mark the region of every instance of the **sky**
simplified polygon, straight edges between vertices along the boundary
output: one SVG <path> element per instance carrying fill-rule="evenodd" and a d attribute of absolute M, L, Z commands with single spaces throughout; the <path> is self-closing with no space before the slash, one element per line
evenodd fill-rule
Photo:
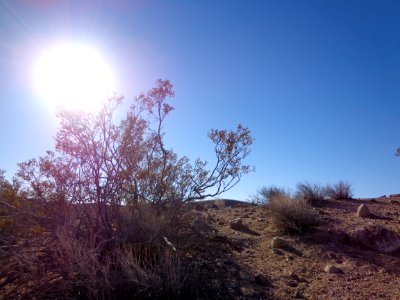
<path fill-rule="evenodd" d="M 17 170 L 17 163 L 39 156 L 54 148 L 54 137 L 58 125 L 54 110 L 40 98 L 34 86 L 33 69 L 42 51 L 59 42 L 84 43 L 98 50 L 113 70 L 116 80 L 116 91 L 130 101 L 140 92 L 150 90 L 158 78 L 172 80 L 176 96 L 171 103 L 175 108 L 166 124 L 166 143 L 181 156 L 213 160 L 213 147 L 206 134 L 211 128 L 232 129 L 239 123 L 249 127 L 255 140 L 247 162 L 255 166 L 255 172 L 245 176 L 237 186 L 221 197 L 246 200 L 263 186 L 277 185 L 293 189 L 301 181 L 325 184 L 345 180 L 352 184 L 356 197 L 371 197 L 400 192 L 400 159 L 393 154 L 400 145 L 399 117 L 400 113 L 400 1 L 312 1 L 224 0 L 186 1 L 110 1 L 5 0 L 0 2 L 0 167 L 11 177 Z"/>

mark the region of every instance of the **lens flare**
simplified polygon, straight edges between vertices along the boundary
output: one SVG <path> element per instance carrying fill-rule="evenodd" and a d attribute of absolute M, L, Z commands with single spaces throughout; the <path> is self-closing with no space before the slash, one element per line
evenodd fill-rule
<path fill-rule="evenodd" d="M 113 73 L 98 51 L 87 46 L 74 44 L 63 44 L 48 49 L 43 52 L 35 68 L 34 74 L 35 86 L 40 96 L 50 105 L 57 107 L 61 107 L 70 110 L 93 111 L 100 107 L 102 103 L 115 89 L 115 81 Z"/>

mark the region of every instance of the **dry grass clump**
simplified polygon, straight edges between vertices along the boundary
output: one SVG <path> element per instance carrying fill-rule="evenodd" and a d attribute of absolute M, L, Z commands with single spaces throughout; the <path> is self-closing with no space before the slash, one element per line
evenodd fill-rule
<path fill-rule="evenodd" d="M 273 185 L 268 187 L 263 187 L 259 190 L 257 191 L 256 195 L 252 196 L 252 202 L 256 204 L 266 204 L 270 202 L 272 198 L 280 196 L 283 196 L 290 197 L 291 195 L 289 190 L 283 187 L 278 187 Z"/>
<path fill-rule="evenodd" d="M 353 195 L 353 191 L 352 186 L 349 182 L 340 181 L 339 182 L 328 188 L 328 196 L 333 199 L 339 200 L 344 199 L 351 199 Z"/>
<path fill-rule="evenodd" d="M 55 227 L 48 227 L 32 236 L 31 232 L 18 238 L 18 246 L 10 240 L 7 247 L 2 246 L 0 250 L 0 258 L 9 265 L 0 268 L 0 273 L 7 274 L 7 282 L 0 282 L 0 290 L 8 284 L 9 290 L 2 292 L 2 297 L 13 298 L 22 292 L 17 286 L 24 286 L 28 282 L 32 283 L 30 290 L 25 290 L 26 295 L 39 299 L 76 299 L 181 299 L 196 298 L 198 286 L 195 268 L 192 263 L 188 261 L 176 242 L 178 234 L 177 229 L 181 224 L 176 209 L 157 212 L 157 208 L 147 203 L 140 203 L 135 207 L 119 207 L 119 213 L 114 214 L 114 220 L 110 223 L 112 234 L 106 235 L 104 225 L 87 222 L 79 213 L 84 207 L 72 206 L 64 221 Z M 31 218 L 30 223 L 35 224 L 36 220 Z M 97 221 L 94 217 L 91 221 Z"/>
<path fill-rule="evenodd" d="M 74 294 L 78 294 L 88 299 L 179 299 L 190 297 L 195 283 L 195 273 L 179 254 L 171 247 L 165 243 L 135 244 L 119 242 L 111 243 L 100 252 L 93 241 L 84 241 L 71 236 L 65 232 L 59 232 L 58 236 L 60 242 L 56 259 L 63 262 L 63 271 L 70 275 L 67 279 L 69 290 L 75 290 Z"/>
<path fill-rule="evenodd" d="M 304 199 L 307 203 L 313 206 L 319 206 L 323 204 L 323 201 L 327 199 L 328 195 L 328 189 L 326 186 L 322 186 L 317 184 L 313 184 L 308 182 L 303 182 L 305 183 L 300 183 L 297 185 L 296 198 L 300 198 Z"/>
<path fill-rule="evenodd" d="M 273 217 L 273 222 L 276 228 L 280 231 L 286 233 L 302 233 L 315 227 L 319 225 L 320 221 L 319 214 L 314 211 L 307 202 L 306 200 L 299 198 L 291 198 L 284 195 L 277 195 L 279 196 L 272 197 L 268 205 Z"/>

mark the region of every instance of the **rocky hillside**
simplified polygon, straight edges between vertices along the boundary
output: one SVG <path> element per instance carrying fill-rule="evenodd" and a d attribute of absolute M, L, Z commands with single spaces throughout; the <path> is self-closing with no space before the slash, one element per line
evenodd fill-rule
<path fill-rule="evenodd" d="M 383 197 L 375 199 L 327 200 L 322 207 L 315 208 L 322 219 L 322 224 L 319 228 L 300 235 L 286 235 L 278 234 L 271 220 L 271 215 L 267 207 L 248 204 L 241 202 L 223 201 L 209 202 L 202 206 L 197 206 L 196 211 L 192 212 L 192 226 L 198 228 L 199 238 L 203 238 L 207 245 L 202 251 L 204 267 L 215 285 L 211 288 L 215 291 L 214 298 L 262 299 L 400 299 L 400 241 L 397 235 L 400 231 L 400 198 L 396 194 L 392 197 Z"/>
<path fill-rule="evenodd" d="M 318 207 L 313 208 L 313 215 L 318 217 L 321 225 L 303 233 L 291 234 L 284 234 L 278 231 L 270 207 L 231 200 L 216 200 L 197 203 L 184 216 L 180 234 L 165 240 L 173 251 L 186 259 L 192 267 L 190 272 L 184 273 L 194 290 L 187 291 L 191 298 L 208 299 L 400 299 L 400 240 L 397 236 L 400 232 L 400 196 L 395 196 L 370 199 L 327 200 Z M 0 271 L 0 299 L 32 299 L 37 287 L 41 284 L 48 289 L 40 295 L 53 295 L 71 275 L 47 271 L 36 281 L 26 275 L 27 269 L 21 273 L 12 259 L 4 259 Z M 42 263 L 37 268 L 51 263 L 45 257 L 36 259 Z M 79 298 L 78 294 L 64 295 L 66 300 Z M 168 277 L 175 278 L 170 269 Z M 183 300 L 188 298 L 181 294 Z"/>

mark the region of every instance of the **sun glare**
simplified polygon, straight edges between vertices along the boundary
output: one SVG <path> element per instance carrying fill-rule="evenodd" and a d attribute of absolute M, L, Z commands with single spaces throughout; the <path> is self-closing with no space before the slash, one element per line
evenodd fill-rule
<path fill-rule="evenodd" d="M 34 74 L 35 86 L 40 96 L 50 105 L 67 109 L 72 110 L 93 111 L 100 107 L 103 100 L 115 90 L 115 80 L 111 69 L 96 50 L 86 46 L 74 44 L 64 44 L 45 50 L 39 60 L 35 68 Z"/>

